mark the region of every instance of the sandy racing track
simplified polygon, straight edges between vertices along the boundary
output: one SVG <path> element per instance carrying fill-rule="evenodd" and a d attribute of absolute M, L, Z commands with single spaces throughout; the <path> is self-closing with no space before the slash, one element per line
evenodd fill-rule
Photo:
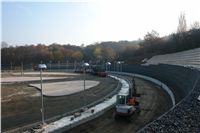
<path fill-rule="evenodd" d="M 41 114 L 40 110 L 41 104 L 40 90 L 33 87 L 29 84 L 39 84 L 41 80 L 35 80 L 35 78 L 40 79 L 38 74 L 27 74 L 25 73 L 24 78 L 17 74 L 11 75 L 6 74 L 6 76 L 2 74 L 2 78 L 6 77 L 10 77 L 16 79 L 11 83 L 1 83 L 1 91 L 2 95 L 1 99 L 2 111 L 2 130 L 4 131 L 12 129 L 30 124 L 41 121 Z M 89 89 L 85 90 L 86 99 L 86 103 L 84 103 L 83 99 L 83 95 L 82 91 L 78 92 L 68 95 L 50 97 L 52 96 L 44 96 L 44 101 L 45 121 L 56 116 L 60 117 L 68 112 L 81 108 L 85 104 L 90 104 L 91 103 L 103 97 L 113 91 L 116 87 L 118 83 L 117 81 L 109 77 L 103 78 L 98 77 L 90 75 L 86 75 L 86 86 L 88 81 L 94 81 L 96 84 Z M 82 86 L 83 91 L 83 75 L 71 73 L 66 73 L 62 74 L 58 73 L 44 73 L 44 78 L 43 84 L 58 83 L 79 81 L 78 87 Z M 20 82 L 23 78 L 28 79 L 26 78 L 30 78 L 24 82 Z M 52 77 L 51 76 L 59 79 L 47 79 Z M 30 80 L 34 78 L 34 81 Z"/>
<path fill-rule="evenodd" d="M 114 107 L 101 116 L 100 117 L 81 125 L 70 130 L 65 132 L 74 133 L 88 133 L 93 132 L 118 133 L 133 132 L 138 130 L 145 125 L 155 119 L 159 116 L 165 112 L 172 106 L 171 101 L 168 95 L 160 89 L 160 87 L 148 81 L 136 78 L 136 85 L 138 89 L 138 92 L 141 96 L 137 98 L 141 105 L 141 112 L 135 115 L 131 118 L 132 122 L 125 120 L 114 121 L 113 117 Z M 39 90 L 29 86 L 30 83 L 38 84 L 40 80 L 31 82 L 30 80 L 25 82 L 19 82 L 11 84 L 2 84 L 2 128 L 4 131 L 36 122 L 41 121 L 40 104 L 40 94 Z M 82 107 L 84 105 L 83 100 L 83 93 L 79 92 L 73 94 L 65 96 L 51 97 L 47 96 L 44 97 L 45 109 L 45 119 L 48 119 Z M 109 78 L 101 78 L 87 75 L 85 80 L 90 80 L 99 82 L 99 84 L 91 88 L 86 90 L 86 100 L 87 104 L 91 103 L 99 99 L 107 94 L 111 92 L 115 89 L 117 85 L 117 81 L 113 79 Z M 84 78 L 80 75 L 76 75 L 57 74 L 46 74 L 45 78 L 46 77 L 50 78 L 52 76 L 60 79 L 46 79 L 43 83 L 58 83 L 58 81 L 66 82 L 73 81 L 81 80 Z M 30 76 L 35 77 L 35 74 L 30 74 L 30 73 L 25 76 Z M 125 75 L 124 78 L 131 80 L 131 78 Z"/>
<path fill-rule="evenodd" d="M 15 73 L 2 73 L 1 83 L 7 83 L 20 82 L 35 81 L 40 81 L 40 72 L 25 72 L 23 76 L 21 76 L 21 73 L 17 73 L 17 72 Z M 56 79 L 71 78 L 71 76 L 75 76 L 79 74 L 73 73 L 69 73 L 53 72 L 43 72 L 42 74 L 43 76 L 43 80 Z"/>
<path fill-rule="evenodd" d="M 161 115 L 165 112 L 169 110 L 169 109 L 172 105 L 171 101 L 169 97 L 164 91 L 160 89 L 160 87 L 148 81 L 141 79 L 136 78 L 135 80 L 137 85 L 138 93 L 142 95 L 136 99 L 141 103 L 141 111 L 140 113 L 136 113 L 132 116 L 131 121 L 126 119 L 122 118 L 118 120 L 114 120 L 113 116 L 114 108 L 111 109 L 98 118 L 81 125 L 70 130 L 65 132 L 66 133 L 124 133 L 135 132 L 146 125 L 148 123 L 152 121 Z"/>
<path fill-rule="evenodd" d="M 78 92 L 83 91 L 83 81 L 81 80 L 77 80 L 75 81 L 69 81 L 53 83 L 44 83 L 43 86 L 43 95 L 48 96 L 63 96 L 73 94 Z M 98 85 L 99 83 L 99 81 L 87 80 L 85 82 L 85 89 L 89 89 L 93 87 Z M 30 86 L 37 87 L 35 88 L 41 89 L 40 86 L 40 84 L 30 84 Z"/>

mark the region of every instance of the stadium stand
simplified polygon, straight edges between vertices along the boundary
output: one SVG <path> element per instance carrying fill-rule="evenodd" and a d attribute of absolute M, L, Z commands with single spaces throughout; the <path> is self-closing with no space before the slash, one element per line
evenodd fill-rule
<path fill-rule="evenodd" d="M 154 56 L 148 60 L 146 62 L 144 65 L 159 64 L 164 64 L 179 65 L 187 67 L 192 67 L 200 69 L 200 48 L 196 48 L 196 49 L 189 50 L 187 51 L 179 52 L 171 54 L 159 55 Z"/>

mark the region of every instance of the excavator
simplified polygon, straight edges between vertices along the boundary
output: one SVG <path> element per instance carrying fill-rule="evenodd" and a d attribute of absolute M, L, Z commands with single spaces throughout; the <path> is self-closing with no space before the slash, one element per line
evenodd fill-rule
<path fill-rule="evenodd" d="M 114 118 L 117 119 L 120 117 L 129 118 L 136 112 L 139 112 L 140 108 L 139 107 L 139 102 L 137 101 L 136 100 L 134 96 L 132 95 L 136 95 L 136 90 L 134 77 L 133 76 L 132 83 L 132 87 L 130 87 L 128 92 L 120 92 L 117 96 L 116 101 L 116 105 L 114 114 Z"/>
<path fill-rule="evenodd" d="M 91 72 L 92 75 L 95 75 L 101 77 L 107 77 L 107 74 L 103 68 L 98 66 L 93 66 Z"/>

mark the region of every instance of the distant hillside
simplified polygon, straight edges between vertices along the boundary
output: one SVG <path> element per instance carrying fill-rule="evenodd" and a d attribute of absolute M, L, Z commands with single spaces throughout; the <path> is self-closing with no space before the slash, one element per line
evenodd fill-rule
<path fill-rule="evenodd" d="M 127 61 L 130 63 L 139 63 L 145 58 L 150 58 L 155 55 L 162 54 L 166 54 L 178 52 L 196 48 L 199 48 L 200 46 L 200 28 L 196 29 L 192 29 L 186 32 L 179 33 L 175 33 L 165 37 L 151 37 L 151 34 L 150 37 L 145 39 L 139 44 L 140 46 L 140 48 L 134 51 L 129 51 L 130 54 L 131 52 L 131 57 L 127 58 Z"/>
<path fill-rule="evenodd" d="M 116 42 L 112 41 L 107 41 L 109 42 L 104 42 L 98 43 L 91 45 L 90 45 L 85 48 L 93 48 L 98 47 L 103 49 L 107 48 L 111 48 L 118 53 L 120 53 L 124 51 L 127 47 L 132 46 L 138 46 L 140 42 L 141 41 L 120 41 Z"/>
<path fill-rule="evenodd" d="M 128 63 L 140 63 L 145 58 L 149 58 L 155 55 L 172 53 L 191 49 L 200 47 L 200 29 L 192 29 L 192 30 L 185 32 L 177 34 L 172 34 L 166 37 L 158 37 L 156 32 L 148 33 L 144 38 L 144 40 L 140 41 L 122 41 L 114 42 L 112 41 L 96 43 L 85 47 L 75 46 L 68 44 L 69 45 L 54 44 L 47 46 L 43 44 L 33 45 L 29 45 L 13 47 L 8 47 L 9 45 L 2 41 L 2 46 L 5 46 L 1 50 L 1 61 L 2 67 L 8 67 L 12 65 L 18 66 L 22 63 L 27 64 L 37 64 L 41 62 L 46 63 L 52 62 L 53 63 L 63 62 L 63 63 L 76 61 L 77 62 L 85 61 L 89 62 L 102 63 L 106 61 L 113 61 L 122 60 Z"/>

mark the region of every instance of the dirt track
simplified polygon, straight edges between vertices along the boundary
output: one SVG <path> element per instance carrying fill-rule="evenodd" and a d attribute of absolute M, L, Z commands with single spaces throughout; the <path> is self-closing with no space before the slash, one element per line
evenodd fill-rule
<path fill-rule="evenodd" d="M 27 82 L 23 83 L 5 84 L 2 84 L 1 88 L 2 94 L 1 104 L 2 108 L 2 115 L 1 119 L 2 125 L 2 129 L 3 131 L 14 128 L 22 126 L 36 122 L 41 121 L 41 114 L 40 110 L 41 104 L 40 91 L 32 87 L 29 87 Z M 71 95 L 58 97 L 44 97 L 44 103 L 45 119 L 49 118 L 74 110 L 83 106 L 84 104 L 83 97 L 83 93 L 79 92 L 81 93 L 76 93 Z M 87 104 L 91 103 L 103 97 L 112 91 L 116 88 L 118 82 L 117 81 L 113 79 L 108 77 L 106 78 L 102 78 L 94 76 L 88 76 L 90 75 L 86 76 L 86 80 L 93 80 L 98 81 L 101 83 L 100 84 L 90 89 L 86 90 L 86 96 L 87 96 L 86 100 Z M 71 80 L 82 80 L 83 76 L 80 76 L 76 75 L 71 78 L 67 78 L 62 80 L 68 81 Z M 48 82 L 54 82 L 51 80 L 49 81 L 45 81 Z"/>
<path fill-rule="evenodd" d="M 167 94 L 160 90 L 158 86 L 147 81 L 142 80 L 140 79 L 136 79 L 136 84 L 138 89 L 138 93 L 141 94 L 141 97 L 137 99 L 140 102 L 141 106 L 141 111 L 139 114 L 135 114 L 132 118 L 132 122 L 127 121 L 126 119 L 114 120 L 113 116 L 114 108 L 108 111 L 100 117 L 96 119 L 79 126 L 72 129 L 68 131 L 65 132 L 68 133 L 126 133 L 135 132 L 141 128 L 145 125 L 153 120 L 168 110 L 171 106 L 172 105 L 169 98 Z"/>
<path fill-rule="evenodd" d="M 70 95 L 78 92 L 83 91 L 83 81 L 81 80 L 77 80 L 75 81 L 68 81 L 52 83 L 44 83 L 43 86 L 43 95 L 48 96 L 61 96 Z M 98 85 L 99 83 L 99 81 L 87 80 L 85 82 L 85 89 L 89 89 L 93 87 Z M 41 89 L 40 86 L 41 88 L 40 84 L 30 84 L 30 85 L 39 89 Z"/>
<path fill-rule="evenodd" d="M 136 83 L 138 90 L 141 95 L 139 99 L 141 106 L 141 111 L 139 115 L 134 115 L 132 118 L 132 124 L 126 120 L 115 121 L 113 118 L 113 114 L 114 108 L 108 111 L 100 117 L 96 119 L 65 132 L 68 133 L 91 133 L 95 132 L 100 133 L 121 133 L 134 132 L 136 131 L 168 110 L 171 106 L 169 97 L 157 86 L 149 82 L 140 79 L 136 79 Z M 27 83 L 16 83 L 12 84 L 2 85 L 2 96 L 10 95 L 10 93 L 16 94 L 8 98 L 1 97 L 3 101 L 2 104 L 2 129 L 5 130 L 10 128 L 22 126 L 34 122 L 41 121 L 40 104 L 39 91 L 31 87 L 27 87 Z M 44 98 L 45 102 L 45 119 L 60 114 L 79 108 L 84 105 L 83 100 L 83 94 L 77 93 L 72 95 L 61 97 L 53 97 L 55 98 L 46 97 Z M 95 80 L 100 81 L 100 85 L 91 89 L 87 90 L 87 103 L 90 103 L 109 93 L 115 88 L 117 84 L 115 80 L 107 78 L 95 78 Z M 66 80 L 80 80 L 80 77 L 74 76 L 74 77 Z M 94 80 L 94 76 L 89 76 L 85 79 L 90 79 Z"/>

